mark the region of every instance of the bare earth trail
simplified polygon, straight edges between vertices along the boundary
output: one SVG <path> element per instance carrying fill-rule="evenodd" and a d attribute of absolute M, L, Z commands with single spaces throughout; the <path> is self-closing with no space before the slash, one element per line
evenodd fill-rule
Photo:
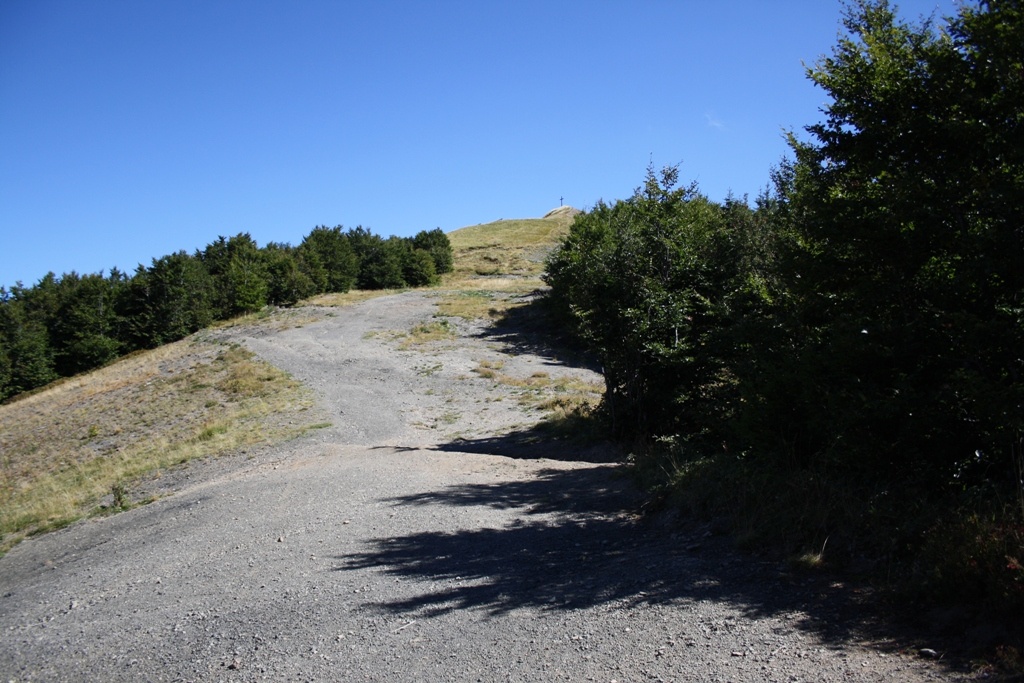
<path fill-rule="evenodd" d="M 151 504 L 24 542 L 0 560 L 0 679 L 18 681 L 714 681 L 925 681 L 961 679 L 938 664 L 878 643 L 866 647 L 860 608 L 848 589 L 787 573 L 778 565 L 735 554 L 722 539 L 697 531 L 682 532 L 635 515 L 639 498 L 620 469 L 591 453 L 524 438 L 539 415 L 516 402 L 515 389 L 472 373 L 481 361 L 502 362 L 502 373 L 525 378 L 536 372 L 585 378 L 592 375 L 492 335 L 482 328 L 460 324 L 458 338 L 404 351 L 385 331 L 406 331 L 435 314 L 436 292 L 409 292 L 329 312 L 313 324 L 278 332 L 241 327 L 212 333 L 241 343 L 315 389 L 333 426 L 288 444 L 195 466 L 176 478 L 172 493 Z"/>

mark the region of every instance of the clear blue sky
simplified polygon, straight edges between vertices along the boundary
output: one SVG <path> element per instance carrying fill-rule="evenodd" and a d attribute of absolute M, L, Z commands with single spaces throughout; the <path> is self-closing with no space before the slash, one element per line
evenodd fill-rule
<path fill-rule="evenodd" d="M 181 249 L 192 252 L 220 236 L 248 232 L 262 245 L 270 241 L 297 243 L 316 225 L 364 226 L 385 237 L 441 227 L 445 231 L 502 218 L 538 217 L 563 201 L 579 208 L 627 196 L 641 183 L 646 166 L 681 163 L 681 174 L 713 199 L 756 194 L 767 185 L 771 166 L 787 153 L 782 132 L 818 121 L 826 97 L 805 78 L 804 65 L 831 51 L 841 26 L 839 1 L 543 0 L 436 2 L 205 0 L 2 0 L 0 18 L 0 284 L 35 284 L 47 271 L 88 273 L 135 267 Z M 898 4 L 905 17 L 953 13 L 953 0 L 906 0 Z"/>

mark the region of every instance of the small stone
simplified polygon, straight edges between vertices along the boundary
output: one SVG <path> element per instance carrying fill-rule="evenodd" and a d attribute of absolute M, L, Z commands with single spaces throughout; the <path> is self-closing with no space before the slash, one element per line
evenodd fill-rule
<path fill-rule="evenodd" d="M 280 543 L 284 541 L 284 537 L 282 536 L 278 538 L 277 541 L 278 542 Z"/>

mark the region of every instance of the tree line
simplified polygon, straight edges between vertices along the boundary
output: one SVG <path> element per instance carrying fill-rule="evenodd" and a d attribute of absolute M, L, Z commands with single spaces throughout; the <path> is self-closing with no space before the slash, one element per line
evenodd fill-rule
<path fill-rule="evenodd" d="M 1011 612 L 1024 606 L 1024 195 L 1024 5 L 1018 0 L 964 3 L 941 31 L 931 23 L 907 24 L 886 1 L 863 0 L 847 7 L 844 38 L 807 73 L 830 97 L 823 121 L 788 136 L 792 155 L 773 171 L 769 188 L 753 203 L 732 197 L 718 204 L 679 180 L 678 168 L 652 170 L 631 197 L 582 213 L 547 265 L 553 301 L 603 365 L 606 388 L 603 410 L 616 436 L 641 445 L 668 488 L 690 486 L 691 500 L 748 517 L 745 522 L 790 550 L 827 547 L 830 556 L 900 566 L 922 591 Z"/>
<path fill-rule="evenodd" d="M 260 310 L 266 305 L 287 306 L 317 294 L 351 290 L 415 287 L 433 284 L 453 267 L 452 249 L 447 236 L 439 229 L 420 232 L 411 238 L 391 237 L 386 239 L 366 229 L 317 226 L 296 246 L 271 242 L 261 249 L 248 233 L 218 239 L 195 253 L 179 252 L 153 259 L 150 266 L 139 265 L 132 276 L 115 268 L 106 275 L 66 273 L 59 277 L 51 272 L 30 288 L 19 284 L 0 290 L 0 400 L 69 376 L 101 366 L 122 355 L 178 340 L 219 320 Z"/>

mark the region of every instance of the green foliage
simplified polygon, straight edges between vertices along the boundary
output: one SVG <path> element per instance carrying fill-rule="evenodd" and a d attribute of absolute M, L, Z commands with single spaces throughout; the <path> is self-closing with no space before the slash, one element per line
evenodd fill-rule
<path fill-rule="evenodd" d="M 424 230 L 418 233 L 412 238 L 413 249 L 426 251 L 433 260 L 435 274 L 440 275 L 452 272 L 454 265 L 453 249 L 448 237 L 440 228 L 429 231 Z"/>
<path fill-rule="evenodd" d="M 0 401 L 7 397 L 7 392 L 12 389 L 12 374 L 13 368 L 11 359 L 7 349 L 8 341 L 4 335 L 0 335 Z"/>
<path fill-rule="evenodd" d="M 409 247 L 406 241 L 396 237 L 385 239 L 361 227 L 357 227 L 348 231 L 347 235 L 357 257 L 359 268 L 357 284 L 360 289 L 394 289 L 406 287 L 403 270 L 406 259 L 406 253 Z"/>
<path fill-rule="evenodd" d="M 978 10 L 964 9 L 945 35 L 899 22 L 886 2 L 860 2 L 845 17 L 850 35 L 809 73 L 833 100 L 824 122 L 807 128 L 812 140 L 791 139 L 796 159 L 783 175 L 779 192 L 796 238 L 784 264 L 792 299 L 785 318 L 796 361 L 782 371 L 776 393 L 800 397 L 797 412 L 775 423 L 800 433 L 802 462 L 828 451 L 831 457 L 885 476 L 932 480 L 932 486 L 981 474 L 996 462 L 1008 463 L 1009 446 L 1024 427 L 1024 363 L 1023 272 L 1020 257 L 1024 171 L 1024 128 L 1020 125 L 1024 93 L 1019 61 L 1024 27 L 1019 2 L 993 2 Z"/>
<path fill-rule="evenodd" d="M 628 200 L 609 206 L 600 202 L 591 212 L 579 215 L 559 250 L 549 259 L 546 280 L 553 288 L 553 297 L 572 318 L 578 331 L 602 362 L 606 385 L 604 406 L 613 420 L 613 431 L 623 436 L 640 437 L 679 432 L 701 434 L 714 429 L 702 407 L 722 372 L 723 360 L 712 342 L 712 333 L 718 327 L 731 268 L 716 257 L 726 226 L 721 209 L 697 193 L 695 186 L 677 188 L 678 170 L 666 167 L 658 177 L 649 169 L 645 184 Z"/>
<path fill-rule="evenodd" d="M 385 239 L 361 227 L 348 230 L 347 237 L 355 253 L 358 264 L 357 286 L 361 289 L 394 289 L 432 285 L 438 281 L 438 274 L 451 271 L 452 250 L 446 235 L 438 229 L 430 232 L 423 231 L 413 238 L 392 237 Z"/>
<path fill-rule="evenodd" d="M 392 289 L 404 287 L 403 266 L 405 259 L 405 250 L 401 243 L 384 240 L 375 241 L 362 264 L 359 281 L 361 289 Z"/>
<path fill-rule="evenodd" d="M 227 240 L 222 236 L 205 248 L 200 257 L 214 283 L 214 303 L 218 318 L 257 311 L 268 303 L 269 277 L 264 255 L 248 233 L 240 233 Z"/>
<path fill-rule="evenodd" d="M 428 286 L 436 283 L 438 279 L 435 262 L 430 253 L 424 250 L 409 247 L 404 251 L 402 274 L 406 285 L 414 287 Z"/>
<path fill-rule="evenodd" d="M 268 279 L 268 303 L 279 306 L 292 306 L 300 300 L 321 292 L 313 280 L 304 269 L 298 250 L 289 246 L 270 243 L 263 249 Z"/>
<path fill-rule="evenodd" d="M 9 293 L 5 291 L 0 304 L 0 347 L 3 351 L 0 360 L 0 397 L 16 394 L 45 384 L 60 376 L 67 376 L 99 366 L 117 357 L 122 348 L 120 316 L 117 311 L 117 305 L 125 285 L 124 277 L 115 270 L 108 279 L 99 274 L 83 276 L 73 272 L 58 278 L 51 272 L 30 289 L 17 284 Z"/>
<path fill-rule="evenodd" d="M 265 259 L 255 242 L 246 232 L 231 238 L 228 243 L 230 258 L 223 281 L 229 295 L 228 314 L 242 314 L 258 311 L 266 305 L 269 291 L 269 279 Z"/>
<path fill-rule="evenodd" d="M 398 288 L 433 284 L 438 280 L 436 263 L 452 251 L 441 231 L 423 232 L 415 239 L 393 237 L 386 240 L 360 227 L 345 233 L 340 225 L 333 228 L 318 226 L 309 233 L 299 247 L 272 243 L 261 249 L 247 232 L 219 238 L 191 256 L 183 251 L 154 259 L 149 268 L 140 265 L 130 278 L 115 269 L 108 275 L 49 274 L 32 287 L 0 288 L 0 400 L 45 384 L 57 378 L 92 369 L 113 360 L 121 354 L 178 340 L 220 319 L 260 310 L 267 305 L 290 306 L 302 299 L 324 292 L 347 292 L 358 279 L 363 288 Z"/>
<path fill-rule="evenodd" d="M 808 72 L 832 99 L 823 121 L 789 137 L 795 155 L 774 172 L 775 194 L 760 198 L 754 208 L 731 198 L 717 207 L 689 188 L 675 189 L 675 171 L 649 177 L 632 198 L 582 214 L 547 264 L 552 297 L 602 363 L 607 385 L 605 406 L 620 437 L 644 441 L 636 460 L 697 506 L 730 517 L 739 531 L 819 562 L 828 557 L 867 558 L 881 566 L 897 567 L 935 601 L 969 581 L 972 590 L 960 592 L 981 614 L 1018 614 L 1024 603 L 1024 531 L 1019 445 L 1024 429 L 1024 135 L 1024 6 L 1017 0 L 996 0 L 962 8 L 945 30 L 901 22 L 885 0 L 852 3 L 844 21 L 849 34 Z"/>
<path fill-rule="evenodd" d="M 127 286 L 128 293 L 124 300 L 124 316 L 131 331 L 131 341 L 136 348 L 149 348 L 180 339 L 210 324 L 215 318 L 214 302 L 217 298 L 213 280 L 199 257 L 180 251 L 152 261 L 150 268 L 139 267 Z"/>
<path fill-rule="evenodd" d="M 56 283 L 57 307 L 48 325 L 50 332 L 50 343 L 54 351 L 56 372 L 63 376 L 72 375 L 108 363 L 119 355 L 121 343 L 117 336 L 120 321 L 116 310 L 119 294 L 125 284 L 118 275 L 108 279 L 99 274 L 81 276 L 74 272 L 63 275 Z"/>
<path fill-rule="evenodd" d="M 343 293 L 349 291 L 355 283 L 358 273 L 359 263 L 354 248 L 340 225 L 333 228 L 318 226 L 307 235 L 298 249 L 297 257 L 305 264 L 304 272 L 316 286 L 317 293 L 332 292 Z"/>
<path fill-rule="evenodd" d="M 31 291 L 17 284 L 5 297 L 0 307 L 0 337 L 7 368 L 4 372 L 6 383 L 0 386 L 0 400 L 43 385 L 57 378 L 47 330 L 43 322 L 33 316 L 31 304 Z"/>

